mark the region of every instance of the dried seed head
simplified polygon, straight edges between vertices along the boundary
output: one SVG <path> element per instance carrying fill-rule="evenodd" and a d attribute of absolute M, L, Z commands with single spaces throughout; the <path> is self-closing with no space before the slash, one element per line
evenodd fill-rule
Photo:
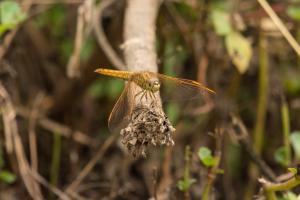
<path fill-rule="evenodd" d="M 127 127 L 121 130 L 122 142 L 128 150 L 134 157 L 143 156 L 145 157 L 147 149 L 151 146 L 162 145 L 174 145 L 174 142 L 171 136 L 172 133 L 175 132 L 175 128 L 171 124 L 169 120 L 158 104 L 153 102 L 149 105 L 137 106 L 132 113 L 130 122 Z"/>

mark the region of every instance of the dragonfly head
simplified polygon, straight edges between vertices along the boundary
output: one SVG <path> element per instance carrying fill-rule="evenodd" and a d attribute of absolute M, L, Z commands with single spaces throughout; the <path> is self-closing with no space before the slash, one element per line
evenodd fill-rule
<path fill-rule="evenodd" d="M 160 85 L 159 81 L 155 80 L 152 82 L 152 91 L 155 92 L 159 90 L 160 89 Z"/>

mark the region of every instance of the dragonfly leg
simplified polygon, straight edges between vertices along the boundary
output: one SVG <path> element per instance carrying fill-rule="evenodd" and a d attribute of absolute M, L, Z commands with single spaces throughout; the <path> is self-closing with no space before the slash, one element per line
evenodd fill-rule
<path fill-rule="evenodd" d="M 154 102 L 155 100 L 155 96 L 153 92 L 150 92 L 150 95 L 153 100 Z"/>
<path fill-rule="evenodd" d="M 142 90 L 140 91 L 136 94 L 135 93 L 134 99 L 143 92 L 145 91 Z"/>
<path fill-rule="evenodd" d="M 147 91 L 148 90 L 144 90 L 143 89 L 142 94 L 140 98 L 140 102 L 142 99 L 145 95 Z"/>
<path fill-rule="evenodd" d="M 156 103 L 156 97 L 153 91 L 152 93 L 151 91 L 152 103 Z"/>
<path fill-rule="evenodd" d="M 148 95 L 150 95 L 148 90 L 146 92 L 145 98 L 146 96 L 146 100 L 148 100 Z M 152 96 L 150 96 L 150 97 L 151 97 Z"/>
<path fill-rule="evenodd" d="M 137 96 L 144 92 L 144 90 L 139 91 L 137 94 L 134 95 L 134 100 L 136 100 Z M 141 98 L 139 99 L 140 101 L 141 103 Z"/>

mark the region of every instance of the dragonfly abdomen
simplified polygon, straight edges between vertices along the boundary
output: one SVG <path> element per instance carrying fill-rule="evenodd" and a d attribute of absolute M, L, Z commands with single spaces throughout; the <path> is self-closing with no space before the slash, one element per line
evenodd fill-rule
<path fill-rule="evenodd" d="M 100 74 L 114 77 L 119 78 L 126 80 L 129 80 L 132 74 L 132 72 L 126 71 L 114 70 L 108 69 L 100 68 L 95 71 L 96 72 Z"/>

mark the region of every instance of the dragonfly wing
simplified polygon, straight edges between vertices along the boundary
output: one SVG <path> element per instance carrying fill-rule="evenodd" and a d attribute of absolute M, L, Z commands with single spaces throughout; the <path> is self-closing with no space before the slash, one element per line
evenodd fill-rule
<path fill-rule="evenodd" d="M 163 101 L 184 101 L 195 100 L 200 101 L 198 100 L 203 100 L 203 97 L 208 96 L 211 94 L 215 94 L 215 92 L 202 84 L 198 82 L 192 80 L 173 77 L 157 73 L 158 74 L 154 73 L 152 74 L 157 77 L 161 83 L 162 93 L 162 97 Z"/>
<path fill-rule="evenodd" d="M 108 121 L 108 126 L 111 131 L 114 132 L 120 131 L 121 129 L 126 127 L 128 125 L 132 108 L 132 102 L 131 104 L 128 97 L 131 95 L 131 89 L 130 85 L 133 83 L 129 82 L 125 85 L 123 92 L 122 90 L 122 93 L 118 99 L 111 112 Z"/>

